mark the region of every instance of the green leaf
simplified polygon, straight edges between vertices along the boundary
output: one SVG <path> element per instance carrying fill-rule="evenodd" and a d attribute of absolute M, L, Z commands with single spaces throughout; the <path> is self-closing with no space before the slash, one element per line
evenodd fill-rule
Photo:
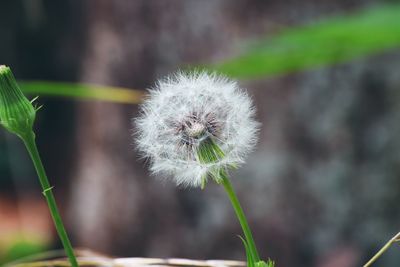
<path fill-rule="evenodd" d="M 217 71 L 236 78 L 254 78 L 287 73 L 346 61 L 400 47 L 400 4 L 369 8 L 358 12 L 352 15 L 338 16 L 321 21 L 315 24 L 302 26 L 285 30 L 274 36 L 258 40 L 254 46 L 238 56 L 220 63 L 206 67 L 207 69 Z"/>
<path fill-rule="evenodd" d="M 239 237 L 243 243 L 243 244 L 245 248 L 246 255 L 247 261 L 247 267 L 256 267 L 255 264 L 255 262 L 253 258 L 252 253 L 249 246 L 247 242 L 243 237 L 239 236 Z"/>
<path fill-rule="evenodd" d="M 141 102 L 144 95 L 143 91 L 131 89 L 115 87 L 86 84 L 40 81 L 21 81 L 19 84 L 21 89 L 25 94 L 47 96 L 65 97 L 86 100 L 96 100 L 128 104 L 136 104 Z"/>

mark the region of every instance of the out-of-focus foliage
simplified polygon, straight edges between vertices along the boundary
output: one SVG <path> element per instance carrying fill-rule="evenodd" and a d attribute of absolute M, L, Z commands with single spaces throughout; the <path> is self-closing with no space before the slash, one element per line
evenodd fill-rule
<path fill-rule="evenodd" d="M 51 96 L 68 97 L 82 99 L 86 99 L 106 101 L 127 104 L 136 104 L 140 102 L 144 93 L 138 90 L 114 87 L 84 84 L 40 81 L 31 81 L 29 82 L 19 82 L 22 91 L 27 94 L 34 95 L 42 95 Z"/>
<path fill-rule="evenodd" d="M 230 76 L 240 78 L 255 78 L 263 76 L 280 74 L 347 61 L 355 58 L 380 52 L 400 46 L 400 5 L 387 5 L 389 6 L 371 8 L 353 15 L 334 17 L 315 24 L 285 30 L 275 36 L 264 39 L 238 57 L 207 67 Z"/>
<path fill-rule="evenodd" d="M 45 251 L 47 248 L 46 244 L 44 244 L 42 240 L 38 240 L 32 239 L 28 240 L 16 238 L 13 242 L 10 242 L 7 246 L 3 246 L 0 252 L 0 265 L 5 263 L 14 261 L 18 259 L 39 253 Z"/>
<path fill-rule="evenodd" d="M 343 62 L 359 57 L 377 53 L 400 46 L 400 5 L 389 5 L 382 7 L 375 7 L 352 15 L 333 17 L 315 24 L 288 29 L 275 36 L 263 39 L 239 56 L 214 65 L 207 68 L 221 72 L 229 76 L 246 79 L 287 73 L 315 67 Z M 141 91 L 106 86 L 40 81 L 31 81 L 29 82 L 20 82 L 21 89 L 28 94 L 80 98 L 134 104 L 139 103 L 143 95 Z"/>

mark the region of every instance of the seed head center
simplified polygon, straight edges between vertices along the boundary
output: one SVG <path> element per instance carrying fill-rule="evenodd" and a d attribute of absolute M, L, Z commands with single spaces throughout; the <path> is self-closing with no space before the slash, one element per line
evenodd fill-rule
<path fill-rule="evenodd" d="M 205 133 L 206 129 L 205 125 L 201 123 L 197 122 L 193 122 L 191 126 L 187 127 L 185 130 L 188 136 L 194 138 L 198 138 L 200 137 Z"/>

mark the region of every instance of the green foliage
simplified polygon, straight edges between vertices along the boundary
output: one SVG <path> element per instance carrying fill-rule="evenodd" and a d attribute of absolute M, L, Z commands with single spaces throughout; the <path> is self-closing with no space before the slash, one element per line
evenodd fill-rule
<path fill-rule="evenodd" d="M 256 45 L 250 48 L 241 55 L 205 68 L 220 72 L 232 77 L 243 78 L 253 78 L 281 74 L 347 61 L 352 59 L 377 53 L 390 49 L 398 48 L 400 44 L 400 4 L 367 9 L 352 15 L 334 17 L 314 24 L 284 30 L 279 34 L 258 41 Z"/>
<path fill-rule="evenodd" d="M 40 242 L 36 242 L 31 240 L 29 241 L 19 240 L 21 241 L 17 241 L 8 248 L 1 257 L 0 264 L 13 261 L 32 255 L 45 251 L 46 247 L 45 245 Z"/>
<path fill-rule="evenodd" d="M 52 82 L 44 81 L 32 81 L 26 82 L 19 82 L 22 91 L 26 94 L 34 95 L 53 96 L 92 100 L 97 100 L 120 103 L 127 104 L 135 104 L 140 103 L 143 96 L 143 92 L 138 90 L 114 87 L 94 85 L 73 83 Z"/>

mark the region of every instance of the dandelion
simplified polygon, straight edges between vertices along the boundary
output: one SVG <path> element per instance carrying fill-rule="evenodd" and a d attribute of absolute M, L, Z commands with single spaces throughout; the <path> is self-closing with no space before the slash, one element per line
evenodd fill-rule
<path fill-rule="evenodd" d="M 245 238 L 243 240 L 246 250 L 249 266 L 273 266 L 273 262 L 266 263 L 260 260 L 248 223 L 228 177 L 229 170 L 236 168 L 245 162 L 246 155 L 254 149 L 257 139 L 259 124 L 255 119 L 255 111 L 251 99 L 245 91 L 241 89 L 235 81 L 217 75 L 204 72 L 196 72 L 191 74 L 178 73 L 159 81 L 153 89 L 149 90 L 149 95 L 141 107 L 141 115 L 135 120 L 136 132 L 136 142 L 138 149 L 150 164 L 150 169 L 153 173 L 172 178 L 179 185 L 204 188 L 209 178 L 223 185 L 231 201 L 244 233 Z"/>
<path fill-rule="evenodd" d="M 220 178 L 217 173 L 219 170 L 226 171 L 243 163 L 246 156 L 254 148 L 257 138 L 258 123 L 254 119 L 255 112 L 250 98 L 243 90 L 239 88 L 236 82 L 214 74 L 200 73 L 194 73 L 187 75 L 179 73 L 161 81 L 151 90 L 148 98 L 142 106 L 142 115 L 136 121 L 138 149 L 150 160 L 151 171 L 156 174 L 161 174 L 173 178 L 178 185 L 197 187 L 204 186 L 208 178 L 212 178 L 218 182 Z M 215 158 L 209 162 L 199 154 L 205 143 L 214 144 L 219 147 L 210 156 Z"/>

